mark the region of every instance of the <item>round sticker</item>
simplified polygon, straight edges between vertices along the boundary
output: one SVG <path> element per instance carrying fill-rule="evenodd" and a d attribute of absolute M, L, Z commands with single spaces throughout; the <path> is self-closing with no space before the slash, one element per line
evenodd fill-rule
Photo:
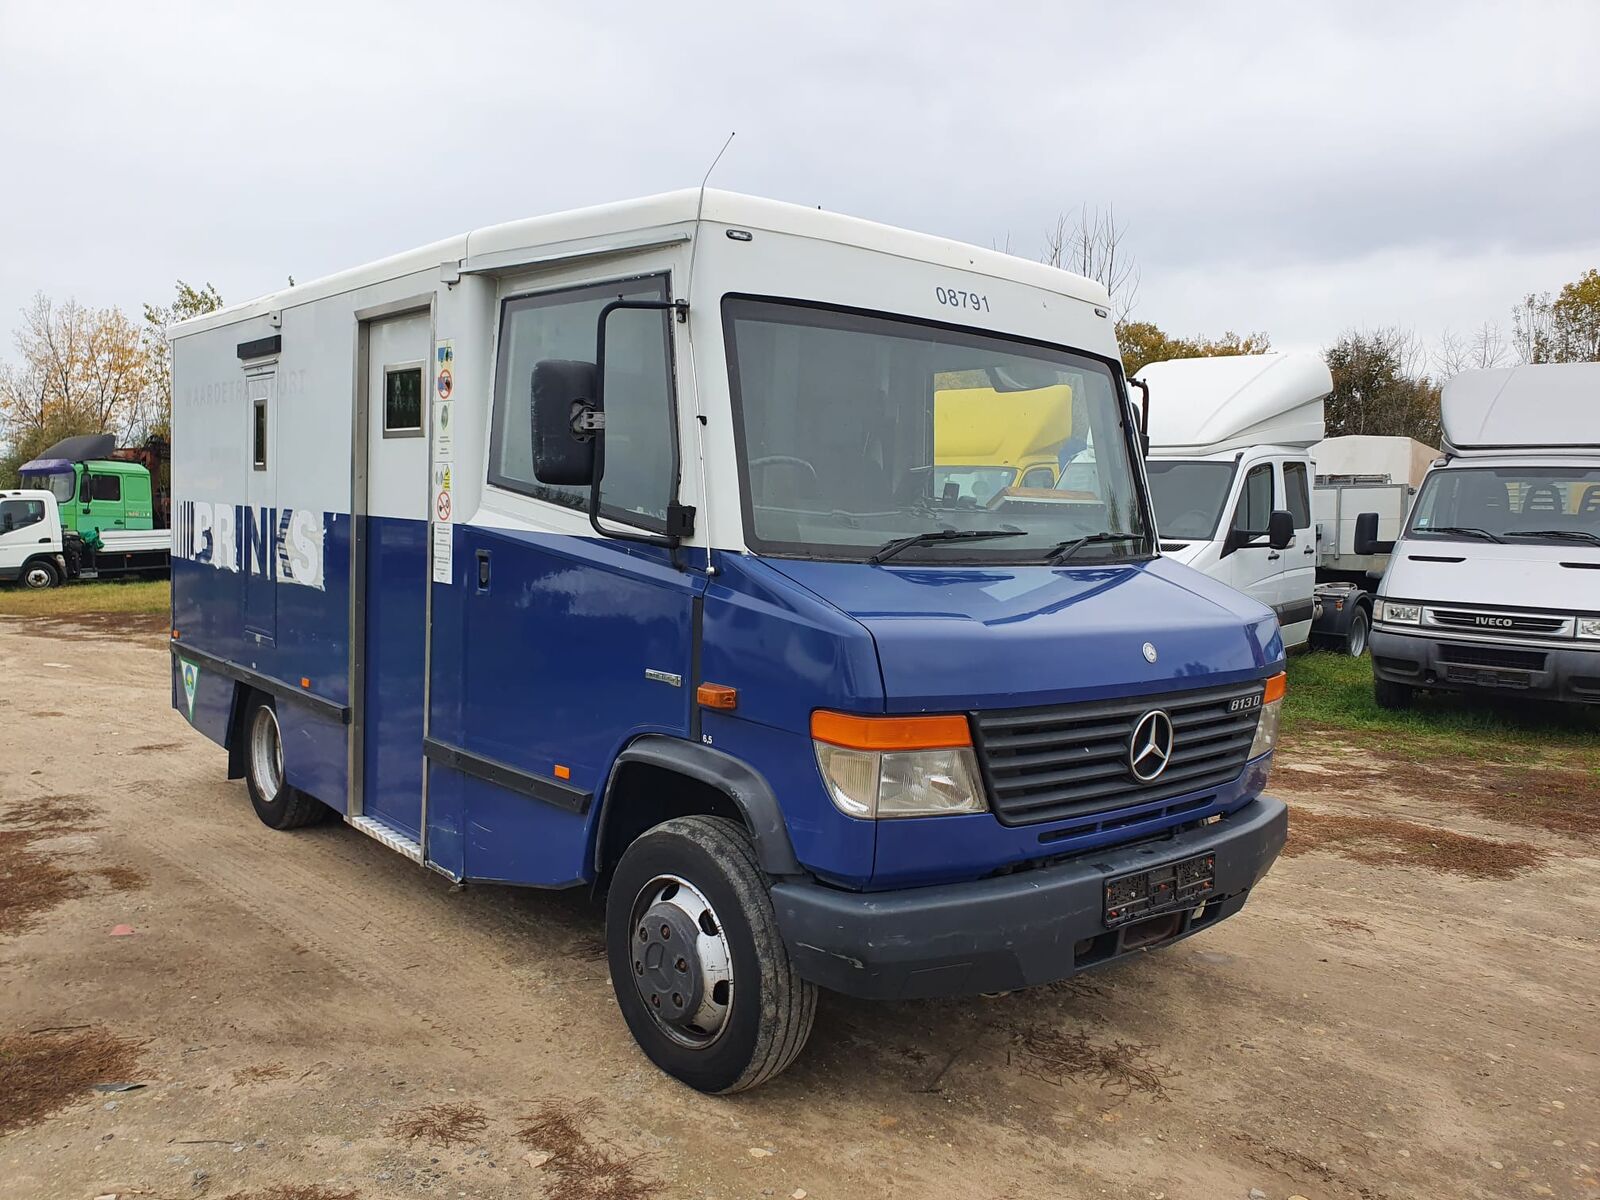
<path fill-rule="evenodd" d="M 439 370 L 436 383 L 438 396 L 442 399 L 448 399 L 453 389 L 453 377 L 450 368 L 446 367 Z"/>

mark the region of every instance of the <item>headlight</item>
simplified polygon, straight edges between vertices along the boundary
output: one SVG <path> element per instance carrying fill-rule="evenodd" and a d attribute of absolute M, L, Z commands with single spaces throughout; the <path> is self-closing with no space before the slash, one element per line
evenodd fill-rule
<path fill-rule="evenodd" d="M 1275 749 L 1279 732 L 1283 699 L 1286 694 L 1286 674 L 1281 672 L 1266 680 L 1263 696 L 1263 702 L 1254 737 L 1248 756 L 1253 759 Z"/>
<path fill-rule="evenodd" d="M 1600 617 L 1578 617 L 1576 625 L 1576 636 L 1580 638 L 1593 639 L 1600 639 Z"/>
<path fill-rule="evenodd" d="M 1419 624 L 1421 616 L 1421 605 L 1398 603 L 1382 599 L 1378 606 L 1378 621 L 1388 623 Z"/>
<path fill-rule="evenodd" d="M 906 717 L 865 717 L 819 710 L 812 715 L 811 729 L 819 769 L 833 803 L 843 814 L 865 820 L 983 812 L 987 807 L 965 716 Z"/>

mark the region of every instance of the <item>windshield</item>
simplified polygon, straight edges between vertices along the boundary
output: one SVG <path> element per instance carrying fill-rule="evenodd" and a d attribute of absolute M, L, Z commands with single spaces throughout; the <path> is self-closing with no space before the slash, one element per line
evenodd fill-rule
<path fill-rule="evenodd" d="M 1073 560 L 1100 561 L 1150 552 L 1130 458 L 1120 389 L 1109 366 L 1080 354 L 900 319 L 800 305 L 729 297 L 724 308 L 748 542 L 753 550 L 795 557 L 865 560 L 890 542 L 932 533 L 946 538 L 906 546 L 899 561 L 1040 562 L 1062 545 L 1095 534 L 1122 536 L 1085 544 Z M 1059 471 L 1078 463 L 1072 490 L 1051 487 Z"/>
<path fill-rule="evenodd" d="M 1432 471 L 1426 478 L 1413 510 L 1408 535 L 1466 540 L 1502 540 L 1600 543 L 1600 468 L 1527 466 L 1523 467 L 1453 467 Z"/>
<path fill-rule="evenodd" d="M 20 481 L 21 487 L 28 489 L 49 490 L 59 503 L 70 503 L 74 495 L 74 473 L 70 470 L 51 472 L 31 472 L 23 475 Z"/>
<path fill-rule="evenodd" d="M 1179 461 L 1148 459 L 1146 465 L 1159 536 L 1184 540 L 1208 540 L 1213 537 L 1230 490 L 1235 467 L 1232 462 Z"/>

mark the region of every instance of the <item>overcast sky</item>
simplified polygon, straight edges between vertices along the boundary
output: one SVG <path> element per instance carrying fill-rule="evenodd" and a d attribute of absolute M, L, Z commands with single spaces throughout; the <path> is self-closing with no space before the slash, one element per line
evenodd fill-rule
<path fill-rule="evenodd" d="M 1135 316 L 1180 334 L 1265 329 L 1280 347 L 1323 346 L 1346 327 L 1402 323 L 1426 339 L 1508 316 L 1522 293 L 1557 288 L 1600 260 L 1600 3 L 1142 4 L 868 2 L 798 4 L 358 2 L 178 4 L 0 0 L 0 103 L 9 171 L 0 192 L 0 353 L 9 356 L 17 311 L 37 291 L 137 313 L 141 300 L 170 300 L 173 280 L 212 281 L 231 302 L 481 225 L 698 183 L 729 129 L 739 133 L 712 182 L 1035 256 L 1058 211 L 1113 204 L 1143 277 Z"/>

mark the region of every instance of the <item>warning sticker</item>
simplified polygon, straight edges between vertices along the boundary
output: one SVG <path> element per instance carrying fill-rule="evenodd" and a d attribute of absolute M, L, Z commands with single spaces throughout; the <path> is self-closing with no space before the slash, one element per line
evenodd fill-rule
<path fill-rule="evenodd" d="M 436 371 L 435 382 L 437 399 L 450 400 L 453 390 L 453 341 L 447 339 L 436 343 Z"/>
<path fill-rule="evenodd" d="M 433 519 L 438 522 L 448 522 L 452 521 L 453 503 L 451 494 L 452 480 L 452 464 L 441 462 L 435 462 L 432 475 L 433 487 Z"/>
<path fill-rule="evenodd" d="M 452 529 L 449 524 L 437 523 L 432 527 L 432 582 L 448 585 L 453 582 L 453 544 Z"/>
<path fill-rule="evenodd" d="M 448 463 L 453 461 L 453 401 L 439 400 L 434 404 L 434 457 L 438 462 Z"/>

